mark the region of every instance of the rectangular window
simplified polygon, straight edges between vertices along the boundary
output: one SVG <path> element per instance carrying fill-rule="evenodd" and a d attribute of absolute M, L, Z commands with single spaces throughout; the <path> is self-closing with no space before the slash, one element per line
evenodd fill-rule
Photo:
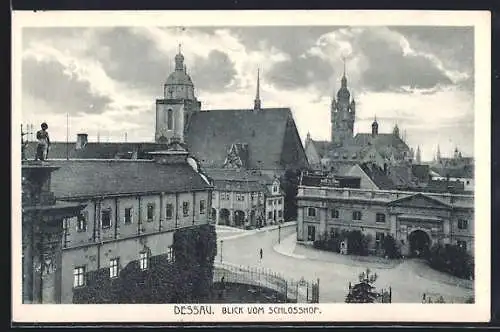
<path fill-rule="evenodd" d="M 460 249 L 464 250 L 467 250 L 467 245 L 466 241 L 460 240 L 457 241 L 457 245 Z"/>
<path fill-rule="evenodd" d="M 464 230 L 468 229 L 468 220 L 464 220 L 460 219 L 462 220 L 458 220 L 458 229 Z"/>
<path fill-rule="evenodd" d="M 114 278 L 118 277 L 119 269 L 119 258 L 114 258 L 110 260 L 110 278 Z"/>
<path fill-rule="evenodd" d="M 205 214 L 206 208 L 205 200 L 200 200 L 200 208 L 199 213 L 201 214 Z"/>
<path fill-rule="evenodd" d="M 81 287 L 85 285 L 85 266 L 74 267 L 74 283 L 73 287 Z"/>
<path fill-rule="evenodd" d="M 148 203 L 147 208 L 147 220 L 148 222 L 152 222 L 154 218 L 154 210 L 155 206 L 154 203 Z"/>
<path fill-rule="evenodd" d="M 315 227 L 313 226 L 308 226 L 308 233 L 307 237 L 308 241 L 315 241 Z"/>
<path fill-rule="evenodd" d="M 183 202 L 183 216 L 185 216 L 185 217 L 189 215 L 189 202 Z"/>
<path fill-rule="evenodd" d="M 353 211 L 352 215 L 352 219 L 355 220 L 361 220 L 362 218 L 362 216 L 361 211 Z"/>
<path fill-rule="evenodd" d="M 102 211 L 101 216 L 101 225 L 103 229 L 110 228 L 111 226 L 111 211 L 110 209 L 106 209 Z"/>
<path fill-rule="evenodd" d="M 311 207 L 309 208 L 308 209 L 308 216 L 311 217 L 315 217 L 316 215 L 316 209 Z"/>
<path fill-rule="evenodd" d="M 148 252 L 141 252 L 140 255 L 139 263 L 141 271 L 142 270 L 147 270 L 149 266 L 149 256 Z"/>
<path fill-rule="evenodd" d="M 281 218 L 282 216 L 282 210 L 279 210 L 278 213 L 278 217 Z"/>
<path fill-rule="evenodd" d="M 386 219 L 386 215 L 383 213 L 377 213 L 376 216 L 376 222 L 379 223 L 385 223 Z"/>
<path fill-rule="evenodd" d="M 166 219 L 172 219 L 173 215 L 173 205 L 171 203 L 167 203 L 169 204 L 166 204 Z"/>
<path fill-rule="evenodd" d="M 174 262 L 175 260 L 173 249 L 173 247 L 171 246 L 168 247 L 167 258 L 169 262 Z"/>
<path fill-rule="evenodd" d="M 382 232 L 376 232 L 376 245 L 377 249 L 380 249 L 382 246 L 384 240 L 385 234 Z"/>
<path fill-rule="evenodd" d="M 77 220 L 77 225 L 76 225 L 78 233 L 79 232 L 83 232 L 87 231 L 88 215 L 88 211 L 83 211 L 78 215 Z"/>
<path fill-rule="evenodd" d="M 340 218 L 339 217 L 339 211 L 336 209 L 332 209 L 331 212 L 331 218 L 336 219 Z"/>
<path fill-rule="evenodd" d="M 132 222 L 132 208 L 125 208 L 124 213 L 124 223 L 127 224 L 131 224 Z"/>
<path fill-rule="evenodd" d="M 272 211 L 268 212 L 268 219 L 272 219 L 273 215 Z"/>

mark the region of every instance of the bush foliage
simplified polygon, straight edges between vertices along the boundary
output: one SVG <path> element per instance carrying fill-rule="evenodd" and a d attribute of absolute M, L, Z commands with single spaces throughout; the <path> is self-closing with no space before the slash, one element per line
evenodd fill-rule
<path fill-rule="evenodd" d="M 194 228 L 177 230 L 174 234 L 173 252 L 175 258 L 174 262 L 169 261 L 167 254 L 150 257 L 148 270 L 140 270 L 139 261 L 132 261 L 121 270 L 117 278 L 109 278 L 109 268 L 102 268 L 95 271 L 91 271 L 86 274 L 86 286 L 74 289 L 73 298 L 73 303 L 185 303 L 200 302 L 208 298 L 213 280 L 213 264 L 217 249 L 215 227 L 211 225 L 204 225 Z"/>
<path fill-rule="evenodd" d="M 340 252 L 340 248 L 342 241 L 347 240 L 348 248 L 348 254 L 367 256 L 370 252 L 369 248 L 372 241 L 371 235 L 364 235 L 360 230 L 353 230 L 349 231 L 343 230 L 337 234 L 333 232 L 325 232 L 319 236 L 319 239 L 313 242 L 314 248 L 336 252 Z M 401 255 L 395 239 L 390 235 L 386 235 L 382 244 L 382 255 L 391 258 L 399 258 Z"/>
<path fill-rule="evenodd" d="M 427 260 L 431 267 L 437 270 L 449 273 L 460 278 L 467 279 L 473 279 L 474 275 L 474 258 L 465 250 L 456 245 L 445 244 L 447 245 L 437 244 L 431 248 L 429 256 Z"/>

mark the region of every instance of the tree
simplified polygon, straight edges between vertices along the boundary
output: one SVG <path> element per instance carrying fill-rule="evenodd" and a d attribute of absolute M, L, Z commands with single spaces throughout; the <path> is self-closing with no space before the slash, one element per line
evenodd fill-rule
<path fill-rule="evenodd" d="M 396 241 L 393 236 L 389 234 L 390 235 L 385 236 L 383 242 L 383 247 L 385 256 L 392 259 L 400 257 L 400 253 L 396 243 Z"/>
<path fill-rule="evenodd" d="M 295 220 L 297 217 L 297 198 L 298 188 L 299 182 L 300 170 L 288 169 L 285 172 L 281 182 L 282 182 L 282 188 L 285 194 L 284 203 L 284 220 L 286 221 Z"/>
<path fill-rule="evenodd" d="M 376 302 L 380 295 L 379 293 L 375 291 L 375 286 L 372 286 L 378 277 L 376 273 L 374 274 L 370 274 L 371 271 L 368 269 L 359 275 L 359 283 L 358 283 L 352 287 L 349 284 L 349 292 L 346 297 L 345 302 L 348 303 L 372 303 Z"/>

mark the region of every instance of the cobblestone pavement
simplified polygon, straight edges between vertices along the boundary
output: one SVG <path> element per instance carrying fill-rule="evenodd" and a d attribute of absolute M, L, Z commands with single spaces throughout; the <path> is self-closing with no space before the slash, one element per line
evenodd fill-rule
<path fill-rule="evenodd" d="M 220 239 L 224 240 L 222 246 L 222 262 L 246 266 L 260 266 L 282 274 L 287 278 L 297 280 L 303 277 L 307 280 L 313 280 L 320 279 L 320 302 L 343 302 L 347 291 L 349 281 L 356 282 L 358 274 L 369 268 L 379 276 L 375 284 L 377 288 L 387 288 L 391 285 L 393 292 L 393 302 L 404 303 L 420 303 L 423 293 L 443 296 L 445 300 L 456 302 L 463 302 L 468 297 L 473 295 L 473 290 L 456 283 L 452 277 L 431 269 L 421 262 L 413 260 L 402 261 L 398 264 L 381 262 L 376 260 L 363 262 L 358 259 L 326 252 L 318 254 L 316 249 L 303 247 L 295 244 L 295 226 L 282 227 L 280 234 L 280 241 L 278 245 L 278 229 L 264 229 L 257 232 L 253 231 L 245 231 L 237 236 L 229 235 L 225 232 L 218 233 L 218 255 L 216 259 L 220 262 L 221 246 Z M 263 251 L 263 257 L 261 261 L 259 253 L 261 247 Z M 328 259 L 324 258 L 329 255 Z"/>

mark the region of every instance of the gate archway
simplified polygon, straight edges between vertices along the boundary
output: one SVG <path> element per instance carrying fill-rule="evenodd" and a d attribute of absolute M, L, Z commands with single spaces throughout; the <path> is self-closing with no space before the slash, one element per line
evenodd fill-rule
<path fill-rule="evenodd" d="M 423 257 L 429 253 L 430 246 L 431 244 L 431 240 L 429 236 L 425 231 L 419 230 L 415 230 L 410 233 L 409 237 L 410 251 L 411 256 Z"/>
<path fill-rule="evenodd" d="M 229 222 L 230 212 L 228 209 L 222 208 L 219 213 L 219 224 L 224 225 L 229 225 Z"/>
<path fill-rule="evenodd" d="M 236 210 L 234 213 L 234 221 L 236 226 L 240 226 L 244 225 L 245 218 L 245 214 L 244 212 L 240 210 Z"/>

